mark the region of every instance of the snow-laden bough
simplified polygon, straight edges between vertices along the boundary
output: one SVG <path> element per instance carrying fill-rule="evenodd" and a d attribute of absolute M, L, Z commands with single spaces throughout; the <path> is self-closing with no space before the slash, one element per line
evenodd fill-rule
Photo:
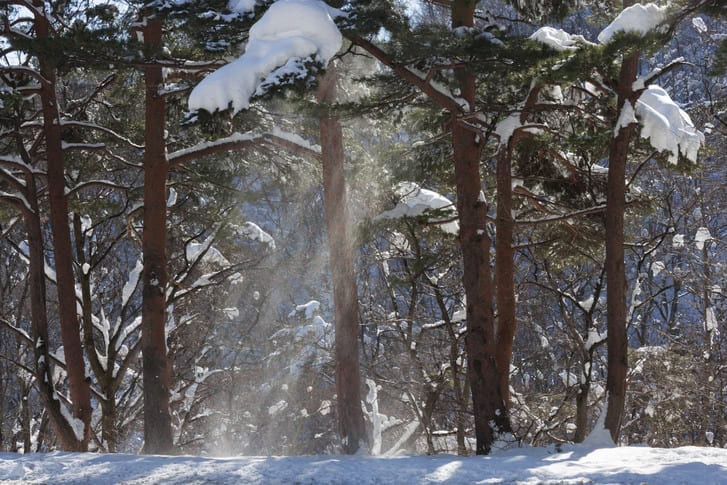
<path fill-rule="evenodd" d="M 584 45 L 593 45 L 582 36 L 571 34 L 561 29 L 548 26 L 544 26 L 535 31 L 528 39 L 542 43 L 557 51 L 564 51 L 575 50 Z"/>
<path fill-rule="evenodd" d="M 235 113 L 249 107 L 251 97 L 261 93 L 261 87 L 279 84 L 283 77 L 291 75 L 303 75 L 301 62 L 311 58 L 325 66 L 342 46 L 342 36 L 334 21 L 336 11 L 319 0 L 279 0 L 271 5 L 264 15 L 251 27 L 245 51 L 238 59 L 212 73 L 196 86 L 190 95 L 188 103 L 190 110 L 195 111 L 202 109 L 211 112 L 232 108 Z"/>
<path fill-rule="evenodd" d="M 374 221 L 389 219 L 397 219 L 407 217 L 413 218 L 430 214 L 434 212 L 429 220 L 445 232 L 452 234 L 459 234 L 459 225 L 456 219 L 457 213 L 453 202 L 439 193 L 421 187 L 413 182 L 402 182 L 397 186 L 396 193 L 400 200 L 394 208 L 384 212 L 375 217 Z"/>
<path fill-rule="evenodd" d="M 634 114 L 641 127 L 641 137 L 648 140 L 653 148 L 661 152 L 667 152 L 669 163 L 676 164 L 680 154 L 692 162 L 696 162 L 698 153 L 705 140 L 704 134 L 695 128 L 688 114 L 675 103 L 664 89 L 657 85 L 650 85 L 641 95 L 635 105 Z M 625 108 L 631 104 L 626 103 Z"/>
<path fill-rule="evenodd" d="M 624 9 L 609 25 L 600 32 L 597 38 L 601 44 L 606 44 L 610 42 L 616 34 L 620 32 L 633 33 L 643 36 L 660 26 L 666 21 L 667 15 L 667 7 L 660 7 L 653 3 L 649 3 L 645 5 L 638 3 Z"/>

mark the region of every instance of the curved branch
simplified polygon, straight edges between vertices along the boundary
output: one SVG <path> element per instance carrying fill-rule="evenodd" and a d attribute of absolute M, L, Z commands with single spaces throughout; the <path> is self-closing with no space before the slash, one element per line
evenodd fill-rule
<path fill-rule="evenodd" d="M 109 188 L 117 190 L 125 191 L 129 189 L 129 187 L 122 185 L 106 180 L 91 180 L 77 185 L 66 193 L 67 197 L 72 195 L 84 189 L 95 187 L 102 187 Z"/>

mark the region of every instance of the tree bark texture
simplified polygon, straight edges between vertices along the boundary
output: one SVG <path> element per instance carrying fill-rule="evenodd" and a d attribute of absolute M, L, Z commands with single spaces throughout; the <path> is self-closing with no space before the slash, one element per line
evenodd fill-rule
<path fill-rule="evenodd" d="M 335 347 L 337 406 L 339 430 L 344 452 L 348 454 L 356 453 L 367 441 L 361 402 L 361 382 L 359 358 L 359 335 L 360 329 L 353 247 L 349 224 L 344 173 L 344 155 L 342 129 L 338 117 L 325 106 L 335 102 L 337 74 L 334 66 L 330 65 L 327 71 L 319 80 L 318 99 L 323 109 L 320 119 L 321 150 L 323 166 L 324 200 L 329 250 L 329 258 L 333 281 L 335 325 Z"/>
<path fill-rule="evenodd" d="M 497 321 L 497 347 L 496 351 L 497 363 L 500 375 L 499 386 L 504 404 L 509 408 L 510 395 L 509 390 L 509 372 L 516 326 L 515 286 L 514 281 L 514 252 L 512 243 L 514 230 L 514 221 L 512 215 L 512 181 L 511 170 L 513 142 L 509 142 L 501 147 L 497 157 L 496 176 L 497 201 L 496 218 L 496 247 L 495 262 Z"/>
<path fill-rule="evenodd" d="M 620 129 L 611 142 L 609 149 L 609 165 L 605 222 L 606 240 L 607 312 L 607 382 L 606 389 L 608 397 L 605 426 L 609 431 L 614 442 L 618 442 L 624 411 L 626 392 L 626 380 L 628 368 L 627 353 L 628 348 L 626 322 L 627 316 L 625 263 L 624 258 L 624 225 L 626 182 L 626 167 L 630 144 L 636 125 L 632 123 Z M 638 74 L 638 51 L 626 55 L 622 62 L 617 89 L 618 99 L 617 106 L 620 113 L 625 103 L 635 103 L 632 86 Z"/>
<path fill-rule="evenodd" d="M 473 405 L 477 454 L 489 454 L 497 433 L 510 432 L 509 418 L 500 390 L 500 379 L 497 365 L 493 307 L 493 286 L 490 268 L 490 251 L 491 243 L 486 231 L 486 202 L 480 197 L 481 187 L 480 163 L 481 147 L 478 134 L 452 116 L 452 137 L 457 200 L 460 228 L 459 238 L 463 257 L 463 281 L 467 302 L 467 333 L 465 343 Z M 452 4 L 452 27 L 473 26 L 475 1 L 459 0 Z M 458 71 L 458 79 L 461 96 L 474 108 L 476 96 L 476 80 L 474 75 L 465 71 Z"/>
<path fill-rule="evenodd" d="M 591 385 L 590 376 L 586 376 L 586 382 L 579 384 L 576 399 L 576 413 L 575 422 L 576 428 L 573 440 L 576 443 L 582 443 L 585 439 L 589 430 L 588 429 L 588 399 Z"/>
<path fill-rule="evenodd" d="M 79 275 L 79 282 L 82 300 L 81 304 L 82 310 L 83 344 L 92 370 L 104 397 L 100 399 L 102 418 L 102 442 L 108 452 L 116 452 L 117 443 L 116 420 L 116 388 L 114 376 L 114 364 L 107 365 L 105 369 L 99 358 L 93 334 L 94 330 L 92 311 L 93 300 L 90 273 L 83 270 Z M 80 214 L 74 212 L 73 221 L 77 259 L 79 267 L 84 268 L 86 264 L 90 265 L 91 261 L 87 261 L 86 250 L 86 239 L 83 232 Z M 117 352 L 113 339 L 109 346 L 104 349 L 107 363 L 112 363 L 116 362 Z"/>
<path fill-rule="evenodd" d="M 31 331 L 34 347 L 35 373 L 41 401 L 49 416 L 51 425 L 62 449 L 66 451 L 84 451 L 87 445 L 77 438 L 72 427 L 63 415 L 60 408 L 61 404 L 56 396 L 52 384 L 52 374 L 50 364 L 51 359 L 48 346 L 48 322 L 46 302 L 46 287 L 44 269 L 44 247 L 38 207 L 36 182 L 33 174 L 26 174 L 26 181 L 27 190 L 26 195 L 31 210 L 25 213 L 24 220 L 28 236 L 29 260 L 30 307 L 32 320 Z"/>
<path fill-rule="evenodd" d="M 497 193 L 495 259 L 497 323 L 496 328 L 497 345 L 496 350 L 497 364 L 500 376 L 499 385 L 504 404 L 509 410 L 510 400 L 510 365 L 512 358 L 514 339 L 517 326 L 515 294 L 515 252 L 513 248 L 514 226 L 514 219 L 512 215 L 513 201 L 512 178 L 512 156 L 519 139 L 524 135 L 523 130 L 516 130 L 508 140 L 501 140 L 496 161 L 496 189 Z M 520 113 L 520 122 L 523 126 L 530 116 L 537 101 L 541 88 L 537 85 L 530 90 Z"/>
<path fill-rule="evenodd" d="M 166 305 L 167 269 L 166 226 L 167 210 L 166 183 L 168 172 L 164 137 L 165 123 L 165 102 L 160 93 L 160 87 L 163 83 L 162 68 L 150 62 L 144 69 L 146 93 L 144 171 L 144 214 L 142 240 L 143 262 L 142 325 L 143 380 L 144 386 L 144 452 L 151 454 L 167 454 L 172 451 L 173 442 L 169 400 L 171 381 L 171 364 L 167 355 L 165 326 L 167 320 Z M 143 30 L 144 40 L 149 52 L 158 52 L 162 44 L 162 27 L 160 19 L 146 17 Z"/>
<path fill-rule="evenodd" d="M 39 60 L 40 73 L 45 80 L 40 95 L 42 106 L 47 165 L 47 177 L 57 293 L 58 297 L 60 327 L 70 391 L 72 416 L 82 422 L 84 427 L 82 439 L 74 445 L 80 451 L 86 451 L 90 436 L 91 410 L 89 381 L 86 377 L 79 323 L 76 308 L 75 279 L 73 267 L 74 262 L 71 241 L 68 204 L 65 192 L 65 171 L 60 120 L 55 90 L 56 86 L 55 68 L 50 59 L 40 55 Z M 48 39 L 50 30 L 48 21 L 44 15 L 37 13 L 35 22 L 38 39 Z M 33 4 L 43 12 L 43 2 L 37 1 Z"/>

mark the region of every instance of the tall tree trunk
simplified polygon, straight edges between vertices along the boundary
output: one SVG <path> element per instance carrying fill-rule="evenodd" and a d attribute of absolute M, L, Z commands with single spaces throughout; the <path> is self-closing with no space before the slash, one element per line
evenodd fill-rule
<path fill-rule="evenodd" d="M 626 380 L 628 368 L 627 355 L 628 349 L 626 323 L 627 318 L 625 261 L 624 256 L 624 223 L 626 186 L 625 181 L 629 147 L 636 125 L 632 123 L 620 128 L 611 142 L 609 150 L 609 165 L 605 222 L 606 242 L 607 304 L 607 382 L 606 389 L 608 397 L 606 416 L 604 425 L 609 431 L 614 442 L 618 443 L 624 410 L 626 393 Z M 625 103 L 635 103 L 632 86 L 637 77 L 639 53 L 635 51 L 626 55 L 621 66 L 617 90 L 618 98 L 617 106 L 620 113 Z"/>
<path fill-rule="evenodd" d="M 171 381 L 171 365 L 167 354 L 165 326 L 167 318 L 166 307 L 167 267 L 166 228 L 167 209 L 166 204 L 166 182 L 168 174 L 164 136 L 165 124 L 165 102 L 159 91 L 163 82 L 162 67 L 151 62 L 144 69 L 146 94 L 144 170 L 144 214 L 142 240 L 143 262 L 142 325 L 143 380 L 144 384 L 144 452 L 151 454 L 166 454 L 172 452 L 173 442 L 169 400 Z M 159 19 L 146 17 L 143 30 L 145 43 L 149 52 L 159 52 L 162 44 L 162 25 Z"/>
<path fill-rule="evenodd" d="M 514 220 L 512 215 L 513 203 L 512 176 L 512 157 L 519 138 L 524 134 L 517 129 L 508 140 L 501 140 L 497 156 L 496 173 L 497 206 L 496 213 L 496 245 L 495 268 L 497 318 L 496 348 L 497 364 L 500 376 L 499 384 L 502 397 L 506 407 L 510 407 L 510 365 L 512 358 L 514 339 L 517 326 L 515 295 L 515 252 L 513 248 Z M 542 87 L 536 84 L 530 90 L 520 113 L 520 123 L 524 125 L 531 115 Z"/>
<path fill-rule="evenodd" d="M 451 322 L 448 322 L 447 328 L 450 339 L 450 366 L 452 373 L 452 384 L 456 409 L 455 412 L 457 455 L 464 456 L 468 454 L 466 446 L 466 442 L 465 438 L 467 402 L 469 401 L 466 370 L 462 379 L 463 369 L 459 362 L 460 358 L 459 341 Z M 441 302 L 441 306 L 444 307 L 444 300 L 438 290 L 437 298 Z"/>
<path fill-rule="evenodd" d="M 77 257 L 78 263 L 82 270 L 79 278 L 82 300 L 81 304 L 82 310 L 83 342 L 90 365 L 104 396 L 101 400 L 101 406 L 102 440 L 108 452 L 115 452 L 117 444 L 116 421 L 116 407 L 115 398 L 116 390 L 114 375 L 114 364 L 117 354 L 113 340 L 109 344 L 104 350 L 106 357 L 106 365 L 104 366 L 98 356 L 93 335 L 94 329 L 92 311 L 92 293 L 90 273 L 86 271 L 86 265 L 90 263 L 87 259 L 85 249 L 86 241 L 82 228 L 81 218 L 78 213 L 74 213 L 73 222 Z"/>
<path fill-rule="evenodd" d="M 106 447 L 106 451 L 110 453 L 114 453 L 117 451 L 118 441 L 118 435 L 116 414 L 117 414 L 115 395 L 101 402 L 102 414 L 102 441 Z"/>
<path fill-rule="evenodd" d="M 336 68 L 331 64 L 325 74 L 319 79 L 318 100 L 323 106 L 320 122 L 321 152 L 323 164 L 324 202 L 328 239 L 330 264 L 333 282 L 335 315 L 335 346 L 337 407 L 340 435 L 345 453 L 354 454 L 367 443 L 361 400 L 361 382 L 359 358 L 359 312 L 352 242 L 347 211 L 347 204 L 344 174 L 344 155 L 342 129 L 338 117 L 324 106 L 336 101 Z"/>
<path fill-rule="evenodd" d="M 31 413 L 31 404 L 29 399 L 30 389 L 28 388 L 33 385 L 26 385 L 26 382 L 23 382 L 21 388 L 21 394 L 22 398 L 21 403 L 21 433 L 23 441 L 23 453 L 28 454 L 34 452 L 32 445 Z"/>
<path fill-rule="evenodd" d="M 510 395 L 509 388 L 509 370 L 512 357 L 514 336 L 516 328 L 516 317 L 514 271 L 514 252 L 512 244 L 513 239 L 514 225 L 512 214 L 512 186 L 511 165 L 512 143 L 508 142 L 498 153 L 496 172 L 497 205 L 496 214 L 496 245 L 495 264 L 496 289 L 497 323 L 497 365 L 500 375 L 499 385 L 504 404 L 509 408 Z"/>
<path fill-rule="evenodd" d="M 25 194 L 31 209 L 25 212 L 24 219 L 28 238 L 29 280 L 30 286 L 31 334 L 34 344 L 35 375 L 41 401 L 49 416 L 51 425 L 60 443 L 62 449 L 69 451 L 83 451 L 86 447 L 84 440 L 77 437 L 71 425 L 61 412 L 60 403 L 55 393 L 50 365 L 51 360 L 48 345 L 48 322 L 46 302 L 46 292 L 44 268 L 44 247 L 41 227 L 40 223 L 35 176 L 29 173 L 25 177 L 27 190 Z"/>
<path fill-rule="evenodd" d="M 493 287 L 490 266 L 490 240 L 486 232 L 486 202 L 480 197 L 481 187 L 480 163 L 481 149 L 478 134 L 453 117 L 451 121 L 458 212 L 460 224 L 459 238 L 463 257 L 463 281 L 467 302 L 467 333 L 465 342 L 467 354 L 468 372 L 472 394 L 477 454 L 486 454 L 490 452 L 497 433 L 510 432 L 509 416 L 500 391 L 500 379 L 497 365 L 493 307 Z M 476 2 L 472 0 L 457 0 L 452 5 L 452 28 L 474 25 L 474 10 Z M 476 80 L 473 74 L 460 69 L 458 78 L 461 95 L 474 109 L 476 94 Z"/>
<path fill-rule="evenodd" d="M 90 436 L 91 410 L 89 382 L 86 377 L 79 323 L 76 308 L 75 280 L 67 198 L 65 192 L 65 171 L 60 120 L 55 89 L 56 82 L 55 67 L 45 55 L 39 55 L 40 73 L 45 80 L 40 96 L 42 106 L 47 165 L 47 177 L 57 289 L 60 326 L 72 404 L 71 409 L 73 417 L 81 421 L 84 427 L 82 440 L 77 445 L 79 451 L 86 450 Z M 49 39 L 49 22 L 43 14 L 35 13 L 36 36 L 40 39 Z M 34 5 L 44 13 L 44 2 L 35 0 Z"/>
<path fill-rule="evenodd" d="M 586 351 L 585 360 L 583 364 L 583 370 L 585 378 L 583 382 L 579 383 L 578 390 L 576 397 L 576 413 L 575 422 L 576 428 L 573 440 L 576 443 L 582 443 L 588 434 L 588 401 L 591 385 L 591 377 L 593 356 L 591 351 Z"/>

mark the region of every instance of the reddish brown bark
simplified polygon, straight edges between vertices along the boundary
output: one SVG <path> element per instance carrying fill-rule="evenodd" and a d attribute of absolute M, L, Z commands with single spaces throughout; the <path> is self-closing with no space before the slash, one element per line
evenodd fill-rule
<path fill-rule="evenodd" d="M 318 99 L 323 106 L 320 122 L 321 150 L 323 166 L 324 202 L 328 239 L 330 264 L 334 291 L 336 384 L 339 430 L 344 452 L 350 454 L 356 453 L 367 442 L 361 400 L 361 383 L 359 357 L 359 312 L 353 250 L 348 217 L 344 171 L 344 156 L 342 131 L 339 119 L 332 111 L 326 109 L 325 105 L 335 102 L 337 74 L 334 66 L 330 65 L 325 75 L 319 78 Z"/>
<path fill-rule="evenodd" d="M 508 140 L 502 140 L 497 156 L 496 173 L 497 206 L 496 213 L 495 272 L 496 278 L 497 336 L 496 356 L 499 373 L 499 385 L 504 404 L 508 409 L 510 404 L 510 365 L 512 357 L 515 333 L 517 327 L 515 293 L 515 252 L 513 248 L 514 220 L 512 215 L 513 203 L 512 174 L 512 156 L 519 139 L 523 134 L 522 130 L 516 130 Z M 520 114 L 520 123 L 525 125 L 537 101 L 541 88 L 535 85 L 530 91 Z"/>
<path fill-rule="evenodd" d="M 62 449 L 68 451 L 83 451 L 86 447 L 86 443 L 76 437 L 73 429 L 63 415 L 52 384 L 52 375 L 50 365 L 51 359 L 48 346 L 48 323 L 46 301 L 46 289 L 45 285 L 43 239 L 40 221 L 35 178 L 32 174 L 26 174 L 26 198 L 31 208 L 23 214 L 28 237 L 29 259 L 30 306 L 32 322 L 31 329 L 35 361 L 35 373 L 41 401 L 50 419 L 50 423 Z"/>
<path fill-rule="evenodd" d="M 480 147 L 475 134 L 460 125 L 455 125 L 452 130 L 457 191 L 457 206 L 460 224 L 460 242 L 463 258 L 464 273 L 463 280 L 467 303 L 467 334 L 465 342 L 467 354 L 468 370 L 473 402 L 477 454 L 488 454 L 495 438 L 494 431 L 503 431 L 509 428 L 507 413 L 500 390 L 500 380 L 497 366 L 493 310 L 493 289 L 489 262 L 490 240 L 486 233 L 486 203 L 480 198 L 481 182 L 479 169 Z M 490 426 L 491 421 L 495 423 L 495 430 Z"/>
<path fill-rule="evenodd" d="M 144 452 L 151 454 L 164 454 L 172 452 L 173 444 L 169 399 L 171 380 L 171 364 L 167 355 L 165 326 L 167 318 L 165 289 L 167 285 L 166 186 L 168 171 L 165 149 L 164 131 L 165 127 L 165 102 L 159 91 L 163 81 L 162 68 L 150 62 L 144 69 L 146 95 L 144 170 L 144 219 L 142 238 L 143 263 L 142 322 L 141 328 L 142 336 L 144 397 Z M 162 43 L 162 25 L 159 19 L 146 18 L 143 31 L 145 43 L 151 52 L 160 50 Z"/>
<path fill-rule="evenodd" d="M 628 368 L 626 320 L 627 316 L 626 301 L 626 280 L 624 254 L 624 225 L 626 182 L 626 167 L 630 144 L 636 125 L 631 124 L 621 128 L 611 142 L 609 149 L 609 169 L 607 183 L 607 196 L 605 222 L 606 240 L 607 308 L 607 383 L 606 387 L 608 398 L 605 426 L 609 431 L 614 442 L 618 442 L 624 410 L 626 391 L 626 380 Z M 617 89 L 618 99 L 617 107 L 620 112 L 625 103 L 634 103 L 634 93 L 632 87 L 638 73 L 638 51 L 627 55 L 622 62 Z"/>
<path fill-rule="evenodd" d="M 90 436 L 91 408 L 89 382 L 86 378 L 79 324 L 76 308 L 75 282 L 68 207 L 65 191 L 65 171 L 60 120 L 55 90 L 56 79 L 54 67 L 50 59 L 40 55 L 39 60 L 40 74 L 45 78 L 40 95 L 42 106 L 47 165 L 47 176 L 54 258 L 59 308 L 60 326 L 72 403 L 71 410 L 73 417 L 82 421 L 84 425 L 84 436 L 77 446 L 78 451 L 86 450 Z M 36 14 L 35 22 L 38 39 L 49 38 L 49 23 L 42 14 Z M 34 5 L 43 13 L 43 2 L 35 1 Z"/>
<path fill-rule="evenodd" d="M 452 122 L 452 136 L 458 212 L 460 225 L 459 237 L 463 258 L 464 271 L 463 280 L 467 303 L 467 334 L 465 343 L 467 352 L 468 372 L 472 395 L 475 424 L 476 454 L 489 454 L 497 433 L 510 431 L 509 420 L 500 390 L 500 381 L 497 363 L 493 308 L 493 287 L 490 269 L 490 251 L 491 243 L 486 231 L 486 202 L 480 197 L 481 187 L 480 160 L 482 148 L 477 133 L 453 117 Z M 459 0 L 452 4 L 452 27 L 473 26 L 475 1 Z M 461 96 L 474 108 L 476 98 L 476 81 L 474 75 L 465 71 L 459 71 L 458 78 Z"/>

